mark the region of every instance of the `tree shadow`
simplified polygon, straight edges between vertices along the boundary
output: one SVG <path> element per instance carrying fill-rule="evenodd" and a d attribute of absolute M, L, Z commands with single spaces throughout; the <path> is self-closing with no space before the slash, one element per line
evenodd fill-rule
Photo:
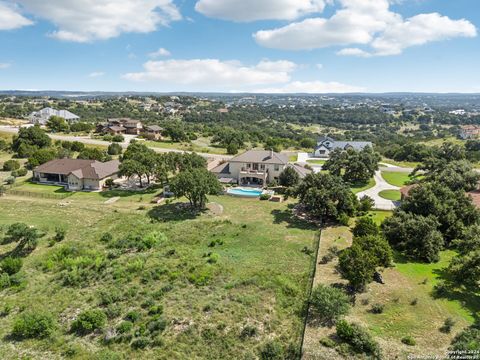
<path fill-rule="evenodd" d="M 300 218 L 294 214 L 292 205 L 289 208 L 285 210 L 274 209 L 271 213 L 274 217 L 274 223 L 276 224 L 287 223 L 287 227 L 292 228 L 296 228 L 304 230 L 318 230 L 319 226 L 312 222 Z"/>
<path fill-rule="evenodd" d="M 179 203 L 173 203 L 171 204 L 164 204 L 154 207 L 147 212 L 147 216 L 154 221 L 163 222 L 182 221 L 194 219 L 198 217 L 202 212 L 202 211 L 195 210 L 185 204 Z"/>

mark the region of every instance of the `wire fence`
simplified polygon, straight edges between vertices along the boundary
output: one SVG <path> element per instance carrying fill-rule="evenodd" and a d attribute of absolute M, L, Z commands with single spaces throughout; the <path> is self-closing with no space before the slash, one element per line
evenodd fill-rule
<path fill-rule="evenodd" d="M 53 193 L 45 193 L 28 191 L 22 190 L 9 189 L 5 192 L 10 195 L 28 197 L 42 198 L 53 199 L 60 199 L 58 200 L 64 199 L 72 195 L 72 193 L 61 193 L 57 194 Z"/>

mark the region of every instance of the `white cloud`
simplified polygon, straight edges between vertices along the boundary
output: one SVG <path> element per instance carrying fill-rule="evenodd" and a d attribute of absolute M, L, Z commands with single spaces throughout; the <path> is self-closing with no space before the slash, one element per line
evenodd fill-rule
<path fill-rule="evenodd" d="M 30 0 L 17 0 L 28 12 L 52 22 L 57 26 L 58 30 L 49 35 L 61 40 L 79 42 L 88 42 L 98 40 L 103 40 L 116 37 L 123 33 L 146 33 L 154 31 L 160 26 L 167 26 L 171 21 L 178 20 L 182 17 L 172 0 L 50 0 L 46 1 Z"/>
<path fill-rule="evenodd" d="M 100 77 L 105 75 L 105 73 L 103 72 L 98 71 L 100 72 L 93 72 L 88 75 L 88 77 L 93 78 L 95 78 Z"/>
<path fill-rule="evenodd" d="M 10 66 L 11 68 L 11 64 L 9 63 L 0 63 L 0 70 L 9 68 Z"/>
<path fill-rule="evenodd" d="M 0 1 L 0 30 L 11 30 L 34 24 L 33 22 L 22 15 L 20 13 L 18 6 Z"/>
<path fill-rule="evenodd" d="M 329 18 L 310 18 L 275 29 L 259 31 L 253 35 L 257 43 L 266 47 L 290 50 L 300 50 L 320 48 L 335 46 L 362 45 L 371 47 L 371 51 L 351 47 L 338 51 L 339 55 L 367 56 L 400 54 L 405 48 L 430 42 L 460 37 L 475 37 L 477 33 L 475 26 L 465 19 L 454 20 L 436 13 L 417 15 L 404 20 L 401 15 L 390 10 L 390 4 L 388 0 L 339 0 L 342 8 L 338 10 Z"/>
<path fill-rule="evenodd" d="M 171 52 L 164 48 L 159 48 L 158 50 L 149 54 L 149 56 L 153 58 L 162 57 L 166 57 L 171 56 Z"/>
<path fill-rule="evenodd" d="M 316 63 L 316 67 L 318 70 L 322 70 L 324 68 L 323 64 L 319 64 L 321 63 L 317 64 Z"/>
<path fill-rule="evenodd" d="M 330 0 L 239 0 L 200 0 L 195 4 L 195 9 L 204 15 L 209 17 L 240 22 L 244 22 L 260 20 L 292 20 L 304 15 L 312 13 L 322 12 L 326 2 L 330 2 Z"/>
<path fill-rule="evenodd" d="M 188 90 L 214 91 L 227 90 L 234 88 L 249 88 L 253 86 L 276 84 L 290 81 L 290 74 L 296 68 L 296 64 L 288 61 L 272 61 L 264 60 L 253 66 L 246 66 L 237 61 L 223 61 L 216 59 L 192 59 L 186 60 L 148 61 L 144 66 L 143 72 L 125 74 L 123 77 L 129 80 L 139 82 L 156 82 L 164 88 L 182 90 L 188 88 Z"/>
<path fill-rule="evenodd" d="M 314 81 L 308 82 L 296 81 L 292 82 L 280 87 L 268 88 L 260 89 L 253 91 L 259 93 L 347 93 L 360 92 L 365 91 L 365 88 L 348 85 L 336 82 L 328 82 Z"/>

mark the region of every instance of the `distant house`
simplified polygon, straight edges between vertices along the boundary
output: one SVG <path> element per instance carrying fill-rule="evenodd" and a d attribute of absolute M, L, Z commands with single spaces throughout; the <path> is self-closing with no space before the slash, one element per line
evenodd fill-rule
<path fill-rule="evenodd" d="M 37 167 L 33 171 L 33 180 L 42 184 L 64 185 L 67 190 L 76 191 L 84 190 L 93 191 L 100 190 L 104 187 L 106 179 L 118 179 L 119 163 L 118 159 L 103 163 L 95 160 L 66 159 L 58 159 L 50 161 Z"/>
<path fill-rule="evenodd" d="M 351 149 L 358 151 L 362 150 L 367 147 L 372 147 L 372 142 L 356 141 L 337 141 L 330 137 L 322 137 L 317 141 L 317 145 L 314 150 L 313 157 L 324 158 L 328 158 L 331 151 L 338 149 L 346 150 Z"/>
<path fill-rule="evenodd" d="M 97 127 L 97 132 L 105 133 L 109 133 L 113 135 L 123 135 L 121 134 L 139 135 L 143 130 L 143 125 L 141 121 L 128 118 L 118 118 L 114 119 L 109 119 L 107 123 L 100 123 Z"/>
<path fill-rule="evenodd" d="M 478 125 L 464 125 L 466 126 L 461 126 L 459 135 L 461 139 L 467 140 L 470 139 L 476 139 L 480 137 L 480 126 Z"/>
<path fill-rule="evenodd" d="M 53 116 L 57 116 L 63 118 L 69 123 L 76 122 L 81 118 L 67 110 L 58 110 L 51 108 L 47 107 L 39 111 L 32 112 L 29 116 L 29 121 L 33 124 L 45 125 L 49 119 Z"/>
<path fill-rule="evenodd" d="M 164 129 L 159 126 L 155 125 L 149 125 L 144 128 L 142 135 L 146 138 L 150 140 L 161 140 L 162 138 L 162 133 Z"/>
<path fill-rule="evenodd" d="M 242 185 L 264 186 L 272 181 L 277 180 L 279 176 L 287 166 L 291 166 L 302 178 L 311 171 L 298 165 L 288 164 L 288 156 L 276 152 L 263 150 L 249 150 L 231 159 L 224 163 L 217 166 L 210 170 L 223 183 L 236 183 Z"/>

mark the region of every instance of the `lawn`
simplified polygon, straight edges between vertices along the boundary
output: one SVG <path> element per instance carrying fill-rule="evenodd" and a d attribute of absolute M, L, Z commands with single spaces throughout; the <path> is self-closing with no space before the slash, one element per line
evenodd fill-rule
<path fill-rule="evenodd" d="M 400 191 L 396 190 L 384 190 L 379 193 L 379 196 L 385 199 L 395 201 L 399 201 L 401 200 L 401 196 Z"/>
<path fill-rule="evenodd" d="M 0 292 L 2 308 L 6 305 L 12 308 L 3 316 L 0 326 L 0 359 L 15 359 L 21 354 L 28 354 L 28 358 L 62 358 L 68 353 L 72 358 L 85 359 L 98 358 L 106 353 L 113 359 L 112 352 L 129 359 L 251 359 L 258 357 L 259 350 L 266 342 L 275 341 L 285 347 L 298 348 L 302 329 L 302 307 L 305 299 L 312 258 L 303 248 L 313 249 L 317 232 L 315 228 L 292 217 L 288 204 L 221 196 L 209 198 L 216 204 L 216 211 L 195 216 L 174 204 L 152 205 L 144 202 L 141 209 L 134 203 L 116 203 L 108 205 L 94 199 L 94 192 L 60 201 L 48 199 L 5 197 L 0 200 L 0 226 L 20 221 L 36 226 L 47 234 L 32 253 L 25 257 L 20 276 L 23 285 L 14 289 L 5 289 Z M 8 340 L 14 319 L 23 311 L 45 311 L 52 314 L 58 325 L 51 339 L 20 341 Z M 109 315 L 103 330 L 82 337 L 68 332 L 78 313 L 87 309 L 100 309 Z M 128 313 L 136 314 L 133 329 L 122 335 L 115 330 Z M 50 241 L 57 227 L 67 229 L 66 239 L 59 243 Z M 140 239 L 147 238 L 158 241 L 151 249 L 137 249 Z M 140 236 L 126 250 L 124 240 L 134 235 Z M 134 349 L 131 344 L 135 340 L 148 346 L 143 350 Z M 106 231 L 115 238 L 107 242 L 99 240 Z M 0 245 L 0 255 L 10 249 L 9 245 Z M 104 340 L 106 335 L 113 338 L 106 347 Z"/>
<path fill-rule="evenodd" d="M 316 160 L 311 159 L 307 160 L 308 163 L 318 165 L 324 165 L 326 161 L 327 160 Z"/>
<path fill-rule="evenodd" d="M 381 162 L 389 164 L 400 167 L 409 168 L 415 168 L 418 164 L 419 166 L 419 162 L 414 162 L 400 161 L 396 161 L 392 159 L 384 158 Z"/>
<path fill-rule="evenodd" d="M 382 171 L 381 174 L 384 180 L 390 184 L 391 185 L 401 187 L 405 185 L 408 182 L 412 180 L 412 178 L 410 177 L 408 172 L 400 172 Z"/>
<path fill-rule="evenodd" d="M 210 143 L 209 139 L 205 138 L 200 138 L 191 142 L 181 142 L 159 141 L 144 141 L 145 145 L 152 147 L 168 149 L 174 149 L 178 150 L 205 153 L 209 153 L 222 155 L 226 155 L 226 149 L 224 148 L 213 146 Z"/>
<path fill-rule="evenodd" d="M 375 186 L 376 183 L 374 179 L 372 177 L 367 184 L 356 184 L 352 186 L 351 187 L 352 192 L 356 194 L 360 192 L 364 191 L 371 188 Z"/>
<path fill-rule="evenodd" d="M 357 295 L 354 307 L 346 319 L 361 324 L 366 327 L 380 344 L 385 359 L 406 358 L 410 355 L 427 354 L 431 356 L 443 356 L 455 334 L 473 322 L 473 317 L 480 309 L 480 300 L 457 293 L 449 299 L 433 299 L 432 294 L 433 287 L 437 282 L 443 268 L 447 266 L 453 255 L 452 251 L 443 251 L 440 262 L 434 264 L 410 263 L 396 253 L 395 258 L 395 266 L 384 270 L 381 274 L 386 284 L 371 283 L 366 292 Z M 306 334 L 305 359 L 323 359 L 342 358 L 333 350 L 318 344 L 321 339 L 334 333 L 334 328 L 309 326 Z M 332 245 L 342 249 L 351 244 L 352 235 L 348 227 L 332 226 L 322 231 L 319 259 L 323 256 Z M 344 283 L 335 270 L 337 258 L 328 263 L 317 265 L 315 282 L 329 284 Z M 448 316 L 456 322 L 452 331 L 448 335 L 438 330 Z M 406 336 L 412 336 L 417 342 L 417 346 L 409 347 L 399 341 Z M 382 219 L 391 214 L 390 212 L 376 212 L 372 215 L 378 224 Z M 380 304 L 384 306 L 384 312 L 376 315 L 370 311 L 373 304 Z"/>

